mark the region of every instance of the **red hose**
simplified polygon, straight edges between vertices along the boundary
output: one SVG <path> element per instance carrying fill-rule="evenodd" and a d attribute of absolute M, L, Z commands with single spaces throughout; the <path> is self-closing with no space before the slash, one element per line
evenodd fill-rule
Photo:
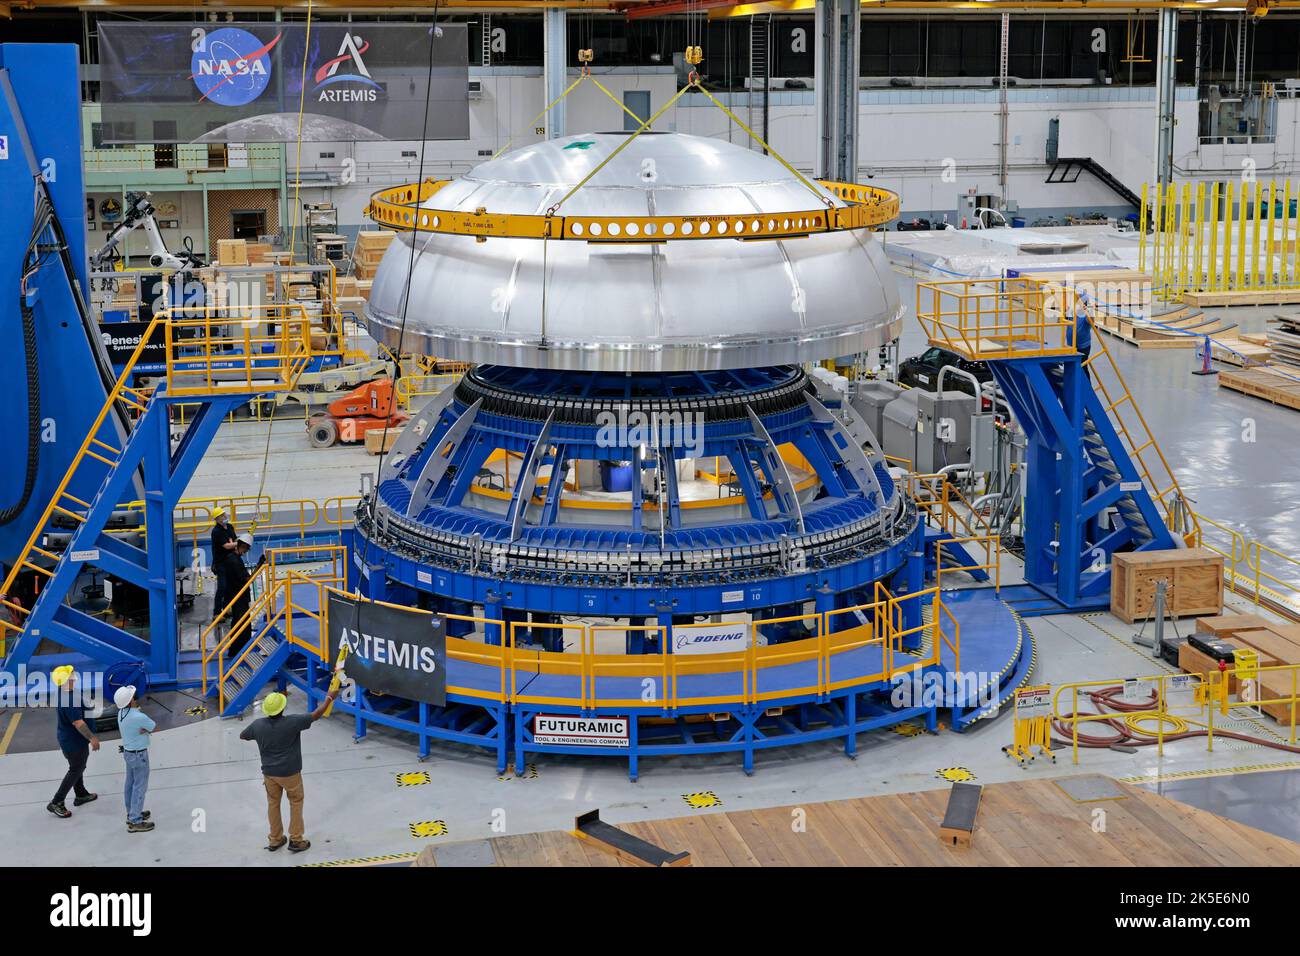
<path fill-rule="evenodd" d="M 1108 748 L 1118 745 L 1141 746 L 1207 736 L 1210 732 L 1206 729 L 1159 735 L 1153 732 L 1137 730 L 1117 719 L 1087 721 L 1115 730 L 1114 737 L 1103 737 L 1080 732 L 1077 737 L 1079 746 L 1087 748 Z M 1116 701 L 1115 696 L 1123 692 L 1124 687 L 1117 685 L 1086 693 L 1088 698 L 1100 710 L 1095 714 L 1083 714 L 1082 717 L 1100 716 L 1106 712 L 1099 708 L 1109 708 L 1119 714 L 1150 710 L 1157 698 L 1154 690 L 1146 702 Z M 1237 740 L 1300 755 L 1300 747 L 1254 737 L 1230 731 L 1218 730 L 1215 736 Z M 1072 713 L 1053 718 L 1053 727 L 1061 738 L 1070 742 L 1074 741 L 1075 732 L 1072 725 L 1066 724 L 1076 716 Z"/>

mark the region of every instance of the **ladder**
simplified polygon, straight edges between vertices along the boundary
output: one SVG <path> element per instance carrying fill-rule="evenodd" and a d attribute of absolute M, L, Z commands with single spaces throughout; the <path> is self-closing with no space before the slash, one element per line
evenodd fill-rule
<path fill-rule="evenodd" d="M 480 65 L 484 67 L 492 66 L 492 19 L 490 14 L 484 12 L 481 16 L 481 46 Z"/>
<path fill-rule="evenodd" d="M 758 131 L 763 142 L 769 141 L 769 88 L 771 68 L 771 14 L 751 15 L 749 25 L 749 80 L 747 92 L 748 125 L 750 129 Z M 762 144 L 750 138 L 750 148 L 764 148 Z"/>
<path fill-rule="evenodd" d="M 7 672 L 29 663 L 46 639 L 103 665 L 146 661 L 151 682 L 175 680 L 177 655 L 173 510 L 227 412 L 259 395 L 291 390 L 312 357 L 311 320 L 302 304 L 235 308 L 182 310 L 181 318 L 162 311 L 152 320 L 116 382 L 0 588 L 0 603 L 9 619 L 0 619 L 0 657 Z M 142 588 L 149 596 L 149 641 L 66 603 L 86 568 L 94 568 Z M 112 533 L 108 524 L 121 502 L 133 499 L 137 475 L 143 484 L 145 542 L 139 547 Z M 161 337 L 165 344 L 166 372 L 161 384 L 149 391 L 128 385 L 145 349 Z M 181 403 L 200 405 L 173 451 L 172 407 Z M 104 430 L 112 410 L 120 405 L 133 413 L 115 444 Z M 20 578 L 32 575 L 38 587 L 29 607 L 14 598 Z M 260 334 L 261 322 L 274 323 L 278 331 Z M 71 489 L 95 488 L 86 498 Z"/>

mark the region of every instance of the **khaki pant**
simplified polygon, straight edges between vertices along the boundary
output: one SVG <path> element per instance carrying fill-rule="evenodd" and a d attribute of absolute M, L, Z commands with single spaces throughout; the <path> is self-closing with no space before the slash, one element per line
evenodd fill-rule
<path fill-rule="evenodd" d="M 289 840 L 295 844 L 304 840 L 304 826 L 303 813 L 304 791 L 301 772 L 290 776 L 277 777 L 263 776 L 267 797 L 268 819 L 270 828 L 269 845 L 275 845 L 285 837 L 281 809 L 281 795 L 287 793 L 290 807 Z"/>

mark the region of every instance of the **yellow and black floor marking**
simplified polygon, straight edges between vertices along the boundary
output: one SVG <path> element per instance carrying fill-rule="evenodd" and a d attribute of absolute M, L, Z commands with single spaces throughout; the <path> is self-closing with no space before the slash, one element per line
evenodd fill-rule
<path fill-rule="evenodd" d="M 201 717 L 207 713 L 207 708 L 203 706 L 197 705 L 186 709 L 184 712 L 187 716 L 194 717 Z"/>
<path fill-rule="evenodd" d="M 1254 773 L 1300 768 L 1300 761 L 1288 761 L 1277 763 L 1218 768 L 1209 768 L 1201 770 L 1177 771 L 1152 775 L 1139 775 L 1117 778 L 1120 782 L 1131 784 L 1140 784 L 1161 782 L 1173 780 L 1193 779 Z"/>
<path fill-rule="evenodd" d="M 428 771 L 416 771 L 395 774 L 396 784 L 399 787 L 409 787 L 429 784 L 431 781 L 431 777 Z"/>
<path fill-rule="evenodd" d="M 433 820 L 411 823 L 408 827 L 412 838 L 425 838 L 445 835 L 450 831 L 444 820 Z"/>
<path fill-rule="evenodd" d="M 940 778 L 950 782 L 968 782 L 976 779 L 976 775 L 968 769 L 963 767 L 951 767 L 936 770 L 936 775 Z"/>
<path fill-rule="evenodd" d="M 408 862 L 414 860 L 418 854 L 414 852 L 367 857 L 303 864 L 299 866 L 306 868 L 337 867 L 347 867 L 388 864 L 402 862 Z"/>
<path fill-rule="evenodd" d="M 508 781 L 514 779 L 535 779 L 539 777 L 539 773 L 536 765 L 532 763 L 527 763 L 523 774 L 516 777 L 513 768 L 508 768 L 505 773 L 496 777 L 500 781 Z"/>
<path fill-rule="evenodd" d="M 924 726 L 918 723 L 909 721 L 891 726 L 890 730 L 899 735 L 906 737 L 913 737 L 922 735 L 926 732 Z"/>
<path fill-rule="evenodd" d="M 701 791 L 681 795 L 683 799 L 690 808 L 699 809 L 718 807 L 723 805 L 722 800 L 712 791 Z"/>

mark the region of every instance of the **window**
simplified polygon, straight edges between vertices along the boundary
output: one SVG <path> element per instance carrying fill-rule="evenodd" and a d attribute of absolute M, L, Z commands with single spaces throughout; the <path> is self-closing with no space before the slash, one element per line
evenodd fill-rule
<path fill-rule="evenodd" d="M 165 120 L 155 120 L 153 124 L 154 152 L 154 165 L 156 169 L 176 168 L 176 157 L 177 125 L 175 121 Z"/>
<path fill-rule="evenodd" d="M 93 149 L 106 149 L 121 148 L 131 143 L 135 138 L 135 130 L 134 123 L 126 122 L 96 122 L 91 124 L 91 140 Z"/>
<path fill-rule="evenodd" d="M 238 210 L 232 212 L 232 238 L 255 241 L 262 235 L 266 234 L 266 210 Z"/>
<path fill-rule="evenodd" d="M 624 106 L 643 122 L 651 116 L 651 95 L 649 91 L 633 91 L 624 91 L 623 97 Z M 639 128 L 641 124 L 629 114 L 623 113 L 624 130 L 633 131 Z"/>
<path fill-rule="evenodd" d="M 335 152 L 332 151 L 328 152 L 322 152 L 319 154 L 319 158 L 324 159 L 332 159 L 336 157 Z"/>

